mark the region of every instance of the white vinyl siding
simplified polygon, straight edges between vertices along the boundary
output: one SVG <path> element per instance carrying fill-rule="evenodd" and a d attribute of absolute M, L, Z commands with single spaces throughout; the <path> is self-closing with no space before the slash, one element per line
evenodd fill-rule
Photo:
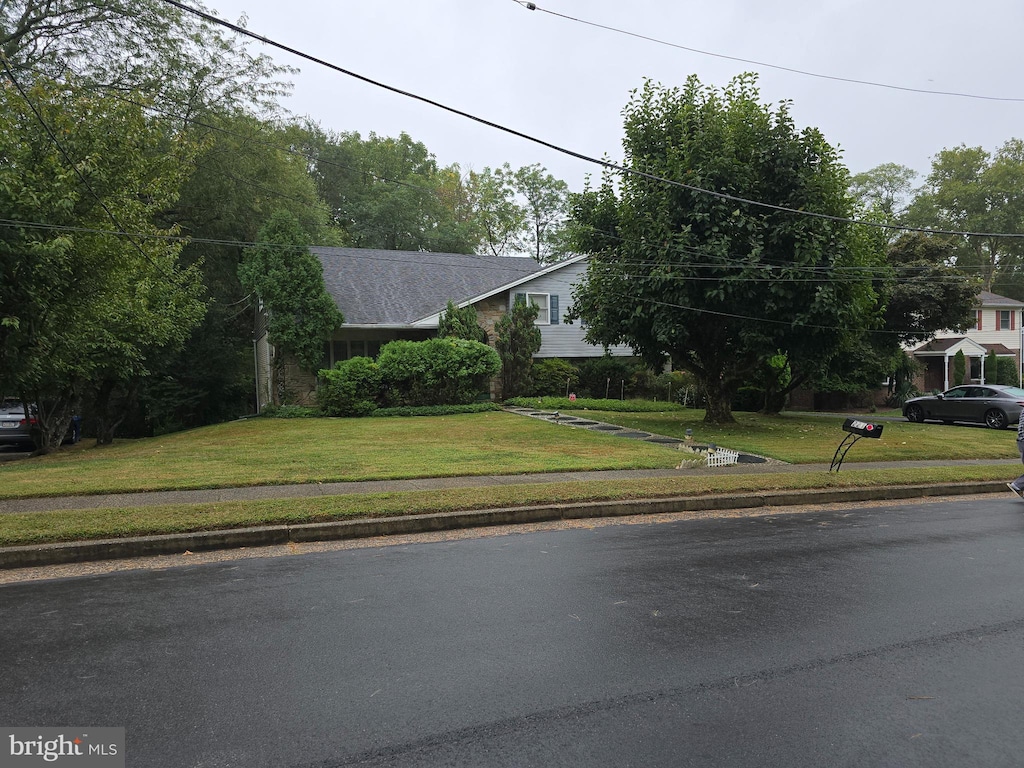
<path fill-rule="evenodd" d="M 1021 342 L 1021 310 L 1016 308 L 1007 309 L 986 307 L 978 312 L 980 316 L 980 329 L 976 328 L 969 330 L 965 336 L 980 344 L 1001 344 L 1012 350 L 1020 350 Z M 964 334 L 953 334 L 949 332 L 937 333 L 937 338 Z"/>

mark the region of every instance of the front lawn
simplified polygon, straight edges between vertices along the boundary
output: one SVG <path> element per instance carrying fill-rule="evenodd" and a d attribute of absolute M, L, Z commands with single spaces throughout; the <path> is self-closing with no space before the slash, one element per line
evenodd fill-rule
<path fill-rule="evenodd" d="M 502 412 L 431 417 L 340 419 L 249 419 L 149 439 L 117 441 L 112 447 L 94 448 L 89 440 L 53 455 L 0 465 L 0 498 L 345 481 L 619 469 L 670 468 L 678 464 L 683 454 L 671 448 Z M 828 463 L 843 436 L 842 418 L 799 414 L 766 417 L 751 413 L 736 413 L 737 425 L 711 428 L 703 423 L 703 411 L 679 410 L 668 413 L 630 413 L 579 411 L 575 414 L 646 431 L 682 438 L 691 428 L 696 442 L 716 444 L 793 463 Z M 1015 459 L 1015 431 L 885 421 L 882 439 L 862 439 L 849 453 L 845 466 L 852 468 L 860 461 L 971 459 Z"/>
<path fill-rule="evenodd" d="M 841 428 L 844 418 L 792 412 L 772 417 L 746 412 L 733 413 L 737 424 L 719 427 L 703 424 L 703 410 L 685 410 L 662 413 L 615 413 L 588 410 L 567 412 L 573 415 L 610 422 L 636 429 L 683 439 L 687 429 L 692 429 L 695 443 L 711 443 L 753 454 L 768 456 L 792 463 L 811 463 L 830 462 L 837 447 L 845 435 Z M 903 421 L 883 421 L 882 437 L 878 439 L 862 438 L 848 453 L 844 467 L 858 462 L 923 460 L 1010 459 L 1018 457 L 1016 446 L 1016 430 L 993 430 L 982 427 L 915 424 Z M 872 421 L 871 415 L 857 416 L 866 421 Z"/>
<path fill-rule="evenodd" d="M 106 448 L 94 448 L 89 440 L 55 454 L 0 465 L 0 498 L 345 481 L 591 470 L 669 468 L 680 462 L 677 453 L 662 446 L 618 439 L 597 433 L 569 429 L 501 411 L 436 417 L 374 418 L 249 419 L 141 440 L 121 440 Z"/>

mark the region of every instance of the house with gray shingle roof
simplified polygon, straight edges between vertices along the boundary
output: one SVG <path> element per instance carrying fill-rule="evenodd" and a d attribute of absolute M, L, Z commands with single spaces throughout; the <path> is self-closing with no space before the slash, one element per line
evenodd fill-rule
<path fill-rule="evenodd" d="M 586 274 L 587 260 L 583 255 L 546 267 L 527 257 L 505 257 L 333 247 L 313 247 L 309 249 L 323 264 L 325 287 L 343 314 L 346 322 L 325 343 L 323 368 L 356 356 L 375 357 L 382 345 L 397 339 L 423 340 L 436 335 L 439 320 L 448 300 L 460 307 L 471 305 L 476 308 L 478 319 L 493 345 L 495 323 L 519 297 L 539 306 L 538 322 L 543 344 L 535 357 L 578 359 L 603 356 L 604 348 L 584 342 L 582 325 L 566 322 L 565 315 L 571 305 L 573 285 Z M 257 340 L 257 390 L 260 394 L 260 408 L 271 400 L 269 390 L 271 350 L 264 335 Z M 300 401 L 307 400 L 315 389 L 315 378 L 307 372 L 304 376 L 290 375 L 291 382 L 300 381 L 304 391 L 295 393 Z M 629 347 L 613 347 L 607 351 L 616 356 L 632 356 Z"/>
<path fill-rule="evenodd" d="M 997 357 L 1014 358 L 1020 382 L 1022 334 L 1022 315 L 1024 303 L 983 290 L 977 297 L 974 325 L 964 335 L 941 331 L 929 342 L 915 346 L 907 352 L 922 364 L 923 372 L 915 383 L 921 391 L 944 390 L 961 383 L 953 380 L 953 361 L 958 351 L 962 351 L 968 362 L 967 377 L 972 382 L 982 384 L 992 380 L 992 371 L 985 372 L 985 357 L 993 351 Z"/>

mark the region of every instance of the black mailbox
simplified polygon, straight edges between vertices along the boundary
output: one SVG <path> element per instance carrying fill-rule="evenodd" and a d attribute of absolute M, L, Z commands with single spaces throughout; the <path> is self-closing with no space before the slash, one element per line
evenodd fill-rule
<path fill-rule="evenodd" d="M 866 422 L 851 418 L 847 418 L 842 427 L 844 431 L 863 437 L 876 438 L 880 437 L 883 429 L 883 425 Z"/>

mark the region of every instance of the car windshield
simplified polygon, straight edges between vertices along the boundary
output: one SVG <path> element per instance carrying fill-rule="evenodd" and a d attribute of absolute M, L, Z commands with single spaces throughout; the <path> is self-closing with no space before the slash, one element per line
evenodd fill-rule
<path fill-rule="evenodd" d="M 1007 387 L 1002 390 L 1008 396 L 1019 399 L 1024 399 L 1024 389 L 1017 387 Z"/>

